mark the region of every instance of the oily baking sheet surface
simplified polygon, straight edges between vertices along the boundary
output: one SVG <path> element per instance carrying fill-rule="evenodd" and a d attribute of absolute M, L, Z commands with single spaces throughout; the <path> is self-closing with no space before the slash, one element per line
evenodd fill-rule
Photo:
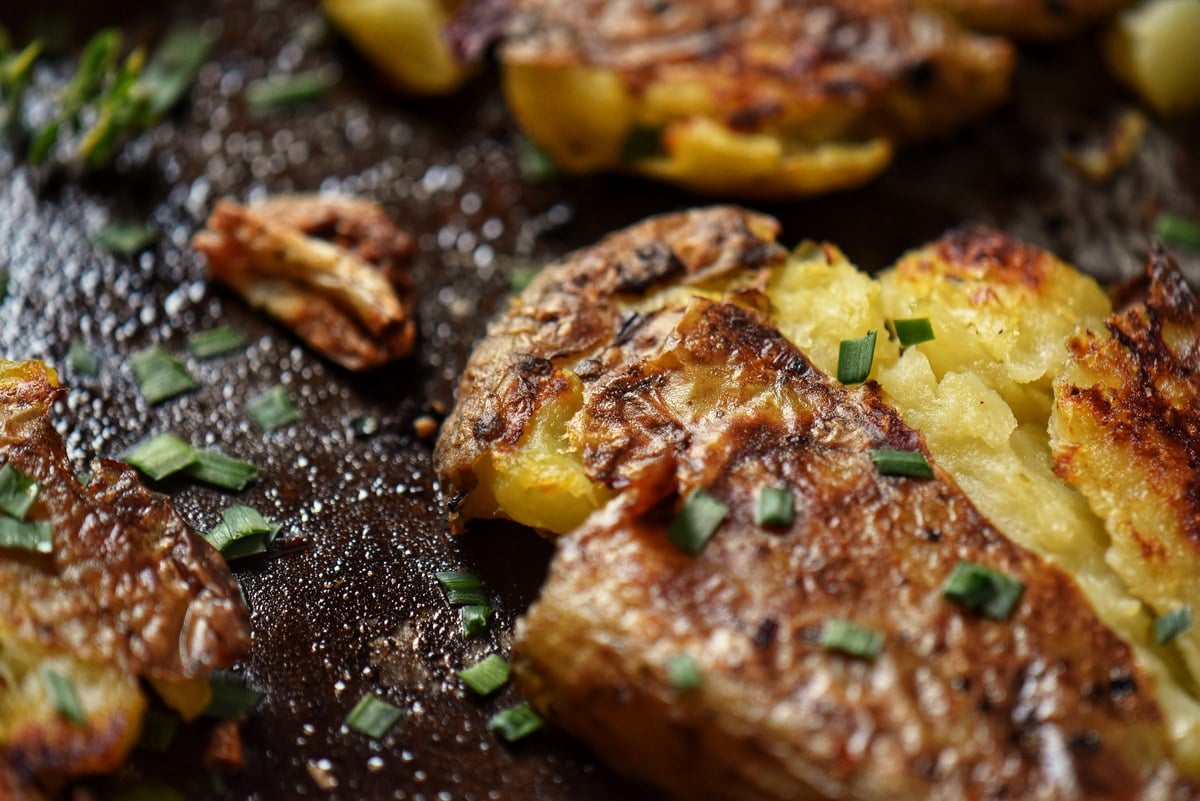
<path fill-rule="evenodd" d="M 199 755 L 141 756 L 122 781 L 145 775 L 187 785 L 189 797 L 391 799 L 585 799 L 655 797 L 620 780 L 571 739 L 549 730 L 514 748 L 501 745 L 485 730 L 490 715 L 519 701 L 511 689 L 479 702 L 461 687 L 453 671 L 510 644 L 512 623 L 536 594 L 551 546 L 516 525 L 477 525 L 462 539 L 451 538 L 431 468 L 431 442 L 414 435 L 414 419 L 446 410 L 470 348 L 508 296 L 510 276 L 647 215 L 706 201 L 631 178 L 599 177 L 526 184 L 517 172 L 513 130 L 492 75 L 484 74 L 454 98 L 414 101 L 391 95 L 346 46 L 320 37 L 314 4 L 290 0 L 105 6 L 76 15 L 84 25 L 116 23 L 147 42 L 173 20 L 208 25 L 221 39 L 185 105 L 162 126 L 134 142 L 110 172 L 83 177 L 33 174 L 0 151 L 0 260 L 11 275 L 9 298 L 0 303 L 0 351 L 9 358 L 42 358 L 60 367 L 71 392 L 58 411 L 59 426 L 80 466 L 95 455 L 115 455 L 145 435 L 165 430 L 257 463 L 263 475 L 237 497 L 184 482 L 160 484 L 198 530 L 208 530 L 231 502 L 249 503 L 286 525 L 270 556 L 236 566 L 252 611 L 255 647 L 244 671 L 268 696 L 243 731 L 248 766 L 219 780 L 178 767 Z M 1096 187 L 1062 165 L 1060 150 L 1096 133 L 1133 100 L 1108 80 L 1092 40 L 1023 51 L 1012 104 L 960 136 L 907 151 L 883 179 L 861 190 L 821 199 L 757 207 L 781 217 L 786 245 L 807 237 L 835 241 L 864 268 L 875 269 L 956 223 L 985 221 L 1051 249 L 1101 278 L 1112 281 L 1138 272 L 1155 215 L 1164 210 L 1200 217 L 1200 123 L 1153 121 L 1135 161 L 1108 185 Z M 316 357 L 285 331 L 206 279 L 187 242 L 217 198 L 312 190 L 344 191 L 376 199 L 419 243 L 413 269 L 419 291 L 420 339 L 413 357 L 369 374 L 352 375 Z M 156 408 L 144 404 L 129 369 L 129 354 L 154 342 L 183 355 L 187 333 L 228 323 L 247 334 L 246 352 L 190 365 L 202 388 Z M 341 70 L 337 89 L 313 104 L 261 114 L 249 113 L 239 94 L 256 77 L 312 68 Z M 439 569 L 473 570 L 499 598 L 497 620 L 486 636 L 465 641 L 431 574 Z M 379 743 L 342 727 L 349 708 L 369 690 L 406 709 L 407 717 Z M 305 415 L 296 425 L 263 436 L 244 416 L 243 402 L 280 382 Z M 134 257 L 111 256 L 89 239 L 110 220 L 150 220 L 162 234 L 153 249 Z M 99 377 L 76 377 L 64 364 L 73 337 L 102 355 Z M 1177 252 L 1193 281 L 1200 279 L 1200 253 Z M 354 421 L 378 417 L 379 432 L 363 438 Z M 24 20 L 2 20 L 18 31 Z"/>

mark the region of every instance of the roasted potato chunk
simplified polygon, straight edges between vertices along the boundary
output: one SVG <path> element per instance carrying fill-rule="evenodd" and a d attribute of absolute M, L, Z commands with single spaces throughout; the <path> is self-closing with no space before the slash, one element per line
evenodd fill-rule
<path fill-rule="evenodd" d="M 145 703 L 141 679 L 165 690 L 160 697 L 189 718 L 208 702 L 208 674 L 246 654 L 250 643 L 248 613 L 238 587 L 223 559 L 177 515 L 166 497 L 146 491 L 131 468 L 113 461 L 96 462 L 86 488 L 78 482 L 49 416 L 52 404 L 63 394 L 54 372 L 38 362 L 0 362 L 0 461 L 41 485 L 27 520 L 48 523 L 53 536 L 47 548 L 0 547 L 0 603 L 5 611 L 0 627 L 0 788 L 21 799 L 81 774 L 113 770 L 121 763 L 137 736 Z M 66 681 L 77 695 L 82 721 L 68 721 L 50 693 L 50 673 Z"/>
<path fill-rule="evenodd" d="M 415 295 L 410 277 L 401 267 L 411 248 L 411 239 L 397 230 L 377 203 L 346 197 L 315 195 L 280 196 L 245 206 L 224 199 L 217 204 L 204 230 L 194 236 L 192 245 L 207 257 L 210 274 L 240 294 L 251 306 L 262 308 L 289 327 L 316 351 L 352 371 L 373 368 L 408 355 L 415 339 Z"/>
<path fill-rule="evenodd" d="M 1200 109 L 1200 0 L 1152 0 L 1125 13 L 1112 25 L 1105 38 L 1105 54 L 1114 73 L 1146 100 L 1151 107 L 1164 114 L 1177 114 Z"/>
<path fill-rule="evenodd" d="M 618 168 L 652 176 L 705 192 L 763 196 L 799 196 L 859 185 L 880 172 L 889 162 L 896 142 L 942 134 L 996 106 L 1006 95 L 1014 56 L 1004 42 L 964 33 L 952 23 L 894 0 L 848 0 L 779 4 L 749 0 L 655 4 L 632 0 L 514 0 L 506 38 L 500 52 L 510 109 L 533 140 L 567 170 L 579 173 Z"/>

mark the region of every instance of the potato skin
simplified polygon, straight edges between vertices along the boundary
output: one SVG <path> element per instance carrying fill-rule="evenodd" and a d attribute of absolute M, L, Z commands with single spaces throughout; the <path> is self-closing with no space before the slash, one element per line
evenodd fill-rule
<path fill-rule="evenodd" d="M 136 739 L 145 702 L 139 679 L 176 688 L 177 706 L 199 692 L 201 707 L 207 700 L 207 676 L 216 667 L 228 667 L 250 649 L 249 616 L 239 588 L 222 557 L 184 522 L 165 496 L 145 490 L 131 467 L 112 461 L 96 461 L 87 487 L 80 486 L 50 416 L 51 406 L 63 393 L 52 370 L 37 362 L 0 362 L 0 458 L 45 486 L 29 516 L 53 522 L 53 552 L 47 556 L 0 548 L 0 721 L 0 790 L 9 785 L 18 799 L 82 773 L 110 771 L 118 767 Z M 55 710 L 41 679 L 46 668 L 73 680 L 88 721 L 82 728 L 69 723 Z"/>
<path fill-rule="evenodd" d="M 817 371 L 784 339 L 734 304 L 696 299 L 679 318 L 667 309 L 654 315 L 673 319 L 672 333 L 640 351 L 635 383 L 615 380 L 628 407 L 651 407 L 657 398 L 700 398 L 695 383 L 712 372 L 735 398 L 690 417 L 686 406 L 661 411 L 682 430 L 682 448 L 663 436 L 661 456 L 632 478 L 624 493 L 562 540 L 540 598 L 518 629 L 515 665 L 519 686 L 537 706 L 623 771 L 665 787 L 674 797 L 724 799 L 835 798 L 886 799 L 1148 798 L 1167 790 L 1196 794 L 1169 766 L 1162 720 L 1150 686 L 1126 645 L 1101 623 L 1070 577 L 1010 542 L 986 521 L 944 472 L 931 481 L 881 476 L 866 454 L 869 448 L 924 450 L 920 437 L 881 398 L 873 384 L 846 389 Z M 964 611 L 940 596 L 947 574 L 962 559 L 980 562 L 1025 581 L 1025 594 L 1010 621 L 995 621 Z M 699 555 L 684 554 L 665 535 L 682 499 L 700 486 L 728 505 L 729 515 Z M 850 619 L 885 635 L 883 653 L 871 664 L 820 648 L 816 641 L 825 620 Z M 768 529 L 753 522 L 758 493 L 765 486 L 788 486 L 795 500 L 795 523 Z M 666 665 L 678 653 L 692 657 L 704 678 L 698 690 L 672 689 Z"/>

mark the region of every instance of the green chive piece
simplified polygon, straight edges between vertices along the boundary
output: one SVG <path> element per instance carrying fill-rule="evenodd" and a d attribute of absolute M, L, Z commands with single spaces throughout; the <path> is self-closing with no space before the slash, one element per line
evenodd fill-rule
<path fill-rule="evenodd" d="M 517 139 L 515 147 L 517 158 L 518 171 L 522 179 L 531 183 L 540 183 L 555 179 L 561 175 L 561 170 L 550 155 L 527 137 L 522 136 Z"/>
<path fill-rule="evenodd" d="M 276 386 L 250 400 L 245 407 L 245 411 L 255 425 L 265 432 L 270 432 L 296 421 L 302 416 L 282 385 Z"/>
<path fill-rule="evenodd" d="M 191 335 L 188 339 L 188 349 L 195 358 L 203 360 L 209 359 L 224 355 L 244 348 L 246 343 L 240 332 L 229 326 L 223 326 Z"/>
<path fill-rule="evenodd" d="M 360 438 L 367 439 L 374 436 L 379 432 L 381 425 L 379 418 L 374 416 L 369 415 L 356 418 L 352 424 L 355 435 Z"/>
<path fill-rule="evenodd" d="M 459 571 L 436 572 L 435 577 L 444 590 L 447 601 L 451 606 L 491 606 L 480 580 L 470 573 Z"/>
<path fill-rule="evenodd" d="M 92 239 L 93 243 L 109 251 L 123 255 L 132 255 L 147 249 L 157 238 L 156 231 L 144 225 L 135 223 L 111 223 L 96 233 Z"/>
<path fill-rule="evenodd" d="M 284 76 L 280 76 L 253 81 L 246 87 L 245 98 L 247 105 L 253 110 L 259 112 L 285 106 L 294 105 L 315 101 L 323 96 L 337 82 L 322 71 L 315 70 Z"/>
<path fill-rule="evenodd" d="M 187 467 L 187 473 L 192 478 L 217 487 L 240 492 L 259 474 L 259 469 L 254 465 L 213 450 L 196 450 L 196 461 Z"/>
<path fill-rule="evenodd" d="M 280 529 L 280 525 L 266 518 L 253 508 L 241 505 L 237 505 L 224 510 L 222 523 L 218 524 L 205 535 L 205 539 L 226 557 L 227 561 L 265 553 L 267 544 L 272 541 Z"/>
<path fill-rule="evenodd" d="M 1154 625 L 1155 640 L 1158 645 L 1163 645 L 1192 628 L 1193 622 L 1193 614 L 1190 605 L 1185 605 L 1174 609 L 1157 618 Z"/>
<path fill-rule="evenodd" d="M 464 637 L 471 637 L 482 632 L 487 629 L 489 620 L 492 610 L 490 605 L 466 605 L 461 608 L 461 619 Z"/>
<path fill-rule="evenodd" d="M 188 443 L 173 434 L 163 433 L 144 439 L 122 454 L 120 458 L 153 480 L 158 481 L 188 468 L 196 462 L 199 457 L 196 449 Z"/>
<path fill-rule="evenodd" d="M 818 643 L 825 649 L 868 660 L 874 660 L 881 651 L 885 638 L 879 633 L 850 621 L 833 619 L 824 623 Z"/>
<path fill-rule="evenodd" d="M 498 712 L 488 721 L 488 729 L 509 743 L 513 743 L 522 739 L 537 731 L 543 727 L 544 721 L 532 708 L 527 702 L 515 707 Z"/>
<path fill-rule="evenodd" d="M 456 672 L 465 685 L 475 693 L 481 696 L 486 696 L 498 690 L 508 682 L 510 675 L 510 668 L 508 662 L 501 656 L 493 654 L 474 665 Z"/>
<path fill-rule="evenodd" d="M 57 120 L 46 125 L 36 132 L 30 144 L 27 157 L 30 163 L 35 166 L 45 164 L 49 159 L 60 137 L 62 122 Z"/>
<path fill-rule="evenodd" d="M 193 390 L 197 387 L 197 383 L 181 362 L 172 356 L 159 346 L 152 346 L 133 355 L 131 362 L 133 371 L 141 392 L 149 404 L 156 405 L 169 399 Z"/>
<path fill-rule="evenodd" d="M 681 551 L 693 555 L 697 554 L 715 533 L 728 513 L 728 507 L 705 490 L 697 487 L 687 498 L 668 531 L 668 537 Z"/>
<path fill-rule="evenodd" d="M 76 338 L 71 341 L 67 356 L 68 363 L 71 369 L 76 375 L 85 376 L 97 376 L 100 366 L 100 359 L 97 353 L 89 349 L 82 340 Z"/>
<path fill-rule="evenodd" d="M 164 753 L 169 749 L 172 742 L 178 726 L 178 719 L 175 715 L 151 707 L 143 715 L 137 744 L 139 748 L 153 752 Z"/>
<path fill-rule="evenodd" d="M 18 520 L 24 520 L 29 510 L 36 501 L 43 488 L 41 484 L 15 468 L 10 464 L 6 463 L 0 470 L 0 510 Z"/>
<path fill-rule="evenodd" d="M 935 338 L 931 323 L 928 318 L 911 318 L 907 319 L 897 319 L 892 322 L 899 344 L 903 347 L 907 347 L 933 340 Z"/>
<path fill-rule="evenodd" d="M 515 270 L 510 277 L 510 290 L 514 293 L 520 293 L 529 285 L 539 272 L 538 268 L 532 267 L 523 267 Z"/>
<path fill-rule="evenodd" d="M 758 503 L 756 510 L 755 521 L 758 525 L 769 526 L 789 526 L 794 520 L 794 497 L 792 491 L 785 487 L 763 487 L 760 491 Z"/>
<path fill-rule="evenodd" d="M 45 554 L 51 554 L 53 547 L 53 527 L 49 521 L 23 521 L 8 517 L 0 517 L 0 547 L 7 548 L 13 548 Z"/>
<path fill-rule="evenodd" d="M 1165 242 L 1183 246 L 1193 249 L 1200 250 L 1200 222 L 1184 217 L 1168 213 L 1158 215 L 1155 224 L 1156 235 Z"/>
<path fill-rule="evenodd" d="M 648 159 L 656 158 L 666 155 L 664 143 L 664 128 L 660 126 L 634 125 L 627 134 L 621 145 L 620 160 L 626 164 Z"/>
<path fill-rule="evenodd" d="M 43 684 L 56 711 L 71 722 L 77 725 L 86 725 L 86 718 L 75 686 L 71 679 L 47 667 L 41 673 Z"/>
<path fill-rule="evenodd" d="M 372 693 L 367 693 L 357 703 L 344 720 L 344 725 L 351 729 L 374 739 L 380 739 L 405 715 L 403 710 L 379 698 Z"/>
<path fill-rule="evenodd" d="M 0 300 L 7 298 L 10 279 L 9 273 L 4 269 L 0 267 Z"/>
<path fill-rule="evenodd" d="M 676 654 L 669 659 L 666 666 L 668 682 L 673 689 L 680 692 L 692 691 L 699 688 L 703 681 L 702 675 L 698 666 L 693 658 L 686 654 Z"/>
<path fill-rule="evenodd" d="M 904 476 L 928 479 L 934 478 L 934 473 L 932 467 L 921 452 L 900 450 L 882 449 L 873 449 L 868 451 L 870 458 L 875 465 L 879 473 L 883 475 Z"/>
<path fill-rule="evenodd" d="M 212 694 L 212 699 L 202 714 L 206 717 L 227 720 L 240 720 L 245 718 L 255 710 L 265 694 L 248 686 L 244 678 L 230 671 L 216 670 L 211 675 L 209 681 Z"/>
<path fill-rule="evenodd" d="M 139 87 L 146 97 L 149 112 L 156 117 L 165 113 L 175 106 L 191 85 L 215 43 L 215 39 L 195 28 L 180 26 L 168 31 L 147 63 L 139 78 Z"/>
<path fill-rule="evenodd" d="M 966 609 L 977 611 L 990 618 L 1003 621 L 1010 617 L 1024 590 L 1024 583 L 985 566 L 962 560 L 953 570 L 942 589 L 943 596 Z"/>
<path fill-rule="evenodd" d="M 867 380 L 872 367 L 876 343 L 876 331 L 872 330 L 859 339 L 841 340 L 839 348 L 839 356 L 837 368 L 837 380 L 844 385 L 860 384 Z"/>

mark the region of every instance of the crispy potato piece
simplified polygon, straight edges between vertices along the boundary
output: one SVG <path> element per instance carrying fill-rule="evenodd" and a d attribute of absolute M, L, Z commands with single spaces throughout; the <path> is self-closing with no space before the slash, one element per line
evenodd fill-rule
<path fill-rule="evenodd" d="M 250 648 L 248 613 L 239 589 L 223 559 L 179 517 L 166 497 L 146 491 L 131 468 L 110 460 L 94 463 L 92 480 L 85 488 L 78 483 L 48 412 L 61 393 L 54 373 L 40 363 L 0 361 L 0 459 L 44 486 L 28 517 L 53 523 L 53 552 L 46 554 L 0 547 L 0 605 L 5 611 L 0 626 L 0 790 L 8 784 L 18 799 L 77 775 L 116 769 L 136 739 L 145 702 L 139 683 L 142 678 L 184 691 L 163 699 L 190 717 L 188 695 L 207 692 L 207 675 L 216 667 L 228 667 Z M 86 720 L 80 727 L 66 721 L 53 706 L 44 680 L 50 670 L 72 681 Z"/>
<path fill-rule="evenodd" d="M 655 4 L 632 0 L 515 0 L 507 37 L 501 49 L 505 90 L 512 111 L 532 138 L 568 171 L 581 172 L 623 168 L 704 191 L 759 196 L 799 196 L 859 185 L 890 163 L 894 142 L 943 134 L 996 106 L 1007 94 L 1014 54 L 1006 43 L 965 33 L 941 17 L 916 10 L 902 0 L 846 0 L 779 4 L 758 0 Z"/>
<path fill-rule="evenodd" d="M 926 7 L 952 15 L 968 27 L 979 31 L 1033 41 L 1052 41 L 1079 33 L 1086 28 L 1134 4 L 1137 0 L 922 0 Z"/>
<path fill-rule="evenodd" d="M 249 303 L 279 319 L 318 352 L 350 370 L 367 370 L 408 355 L 415 339 L 415 299 L 411 279 L 400 267 L 410 250 L 412 241 L 393 226 L 378 204 L 346 197 L 300 195 L 279 197 L 245 206 L 226 200 L 219 201 L 205 228 L 193 238 L 193 246 L 207 257 L 210 274 L 239 293 Z"/>
<path fill-rule="evenodd" d="M 1200 0 L 1151 0 L 1121 15 L 1106 33 L 1104 43 L 1107 61 L 1114 74 L 1133 89 L 1155 110 L 1166 115 L 1180 114 L 1200 109 Z"/>
<path fill-rule="evenodd" d="M 1109 335 L 1094 330 L 1072 340 L 1070 366 L 1055 385 L 1056 404 L 1051 429 L 1056 472 L 1079 488 L 1098 515 L 1105 520 L 1111 539 L 1108 561 L 1129 587 L 1160 615 L 1200 600 L 1200 317 L 1200 302 L 1168 255 L 1160 247 L 1152 253 L 1146 268 L 1150 283 L 1148 299 L 1114 315 L 1107 323 Z M 1193 627 L 1173 640 L 1195 677 L 1200 677 L 1200 631 Z"/>

